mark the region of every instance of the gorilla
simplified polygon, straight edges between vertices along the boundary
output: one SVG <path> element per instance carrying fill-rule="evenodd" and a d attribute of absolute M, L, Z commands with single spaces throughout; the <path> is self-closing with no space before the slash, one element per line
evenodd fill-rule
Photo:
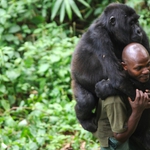
<path fill-rule="evenodd" d="M 92 23 L 88 29 L 82 36 L 77 45 L 72 57 L 71 68 L 71 73 L 73 94 L 76 101 L 75 111 L 77 118 L 84 129 L 94 133 L 97 129 L 96 113 L 95 109 L 99 98 L 104 99 L 108 96 L 119 94 L 124 94 L 134 99 L 135 95 L 135 89 L 130 80 L 126 76 L 122 68 L 121 63 L 121 57 L 123 48 L 128 44 L 133 42 L 137 42 L 142 44 L 148 51 L 150 54 L 150 50 L 148 38 L 146 34 L 138 22 L 139 17 L 136 13 L 134 9 L 124 4 L 118 3 L 112 3 L 107 6 L 103 13 Z"/>

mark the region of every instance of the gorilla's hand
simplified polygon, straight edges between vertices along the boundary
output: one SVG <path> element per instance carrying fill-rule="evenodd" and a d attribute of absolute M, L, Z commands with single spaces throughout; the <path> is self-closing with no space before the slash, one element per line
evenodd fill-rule
<path fill-rule="evenodd" d="M 115 95 L 119 94 L 119 91 L 117 89 L 113 88 L 111 83 L 110 80 L 106 80 L 104 79 L 100 81 L 95 85 L 95 90 L 97 97 L 102 98 L 100 99 L 104 99 L 108 97 L 109 96 Z"/>
<path fill-rule="evenodd" d="M 84 129 L 88 131 L 93 133 L 96 132 L 96 131 L 98 127 L 97 120 L 96 122 L 96 117 L 93 117 L 87 120 L 79 120 L 80 123 Z"/>

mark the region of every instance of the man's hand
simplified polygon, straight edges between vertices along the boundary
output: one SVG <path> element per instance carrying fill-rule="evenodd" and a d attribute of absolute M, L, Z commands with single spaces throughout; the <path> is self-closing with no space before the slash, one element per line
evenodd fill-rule
<path fill-rule="evenodd" d="M 142 113 L 143 111 L 144 110 L 150 108 L 150 99 L 149 95 L 150 97 L 150 93 L 147 89 L 147 92 L 143 92 L 140 90 L 136 89 L 136 96 L 134 101 L 131 100 L 131 98 L 128 98 L 129 101 L 132 108 L 132 111 L 138 111 L 135 113 L 139 112 L 137 113 Z"/>
<path fill-rule="evenodd" d="M 145 91 L 148 95 L 150 99 L 150 90 L 147 89 Z"/>

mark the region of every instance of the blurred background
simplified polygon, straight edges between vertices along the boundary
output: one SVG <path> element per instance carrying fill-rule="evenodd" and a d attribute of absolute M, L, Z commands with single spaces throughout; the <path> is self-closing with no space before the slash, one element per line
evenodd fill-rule
<path fill-rule="evenodd" d="M 71 56 L 79 39 L 93 21 L 102 13 L 106 6 L 112 2 L 118 2 L 126 4 L 135 9 L 140 16 L 140 24 L 144 29 L 150 38 L 150 0 L 98 0 L 0 0 L 0 150 L 80 150 L 98 150 L 100 146 L 97 140 L 93 138 L 92 134 L 84 130 L 79 124 L 76 118 L 74 111 L 75 100 L 73 100 L 71 87 L 70 68 Z"/>

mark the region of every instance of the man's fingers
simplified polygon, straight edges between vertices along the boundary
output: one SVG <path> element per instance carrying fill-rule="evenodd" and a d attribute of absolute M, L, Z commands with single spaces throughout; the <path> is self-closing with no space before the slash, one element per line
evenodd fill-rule
<path fill-rule="evenodd" d="M 149 98 L 150 96 L 150 90 L 146 89 L 145 91 L 148 95 Z"/>
<path fill-rule="evenodd" d="M 132 100 L 129 96 L 128 99 L 129 101 L 133 101 Z"/>

